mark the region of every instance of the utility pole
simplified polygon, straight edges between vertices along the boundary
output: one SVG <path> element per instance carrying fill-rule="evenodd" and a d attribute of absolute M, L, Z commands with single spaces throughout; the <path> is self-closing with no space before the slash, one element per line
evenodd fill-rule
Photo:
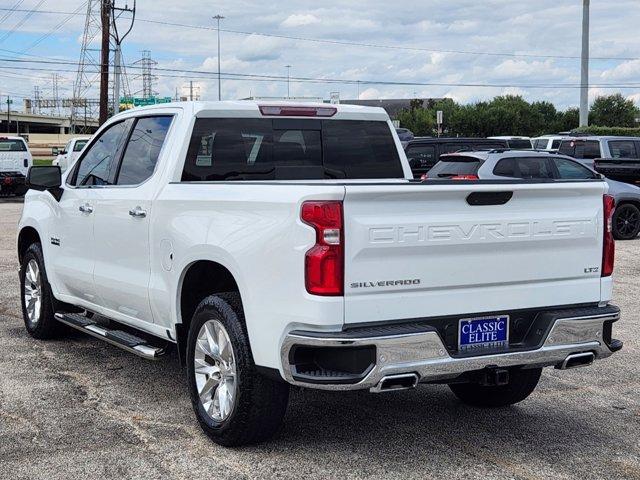
<path fill-rule="evenodd" d="M 285 68 L 287 68 L 287 99 L 290 99 L 290 71 L 291 65 L 285 65 Z"/>
<path fill-rule="evenodd" d="M 101 51 L 100 74 L 100 96 L 99 125 L 103 124 L 108 119 L 109 61 L 110 16 L 111 12 L 111 0 L 102 0 L 101 5 Z"/>
<path fill-rule="evenodd" d="M 583 0 L 582 34 L 581 68 L 580 106 L 579 121 L 579 126 L 588 126 L 588 122 L 589 106 L 588 102 L 589 80 L 589 18 L 590 0 Z"/>
<path fill-rule="evenodd" d="M 135 21 L 136 5 L 136 0 L 133 0 L 133 8 L 129 8 L 126 4 L 124 8 L 115 7 L 115 3 L 111 5 L 112 31 L 111 35 L 114 41 L 114 69 L 113 102 L 113 113 L 115 114 L 119 113 L 120 107 L 120 95 L 121 73 L 121 44 L 132 29 Z M 132 14 L 129 27 L 122 36 L 120 35 L 117 26 L 117 20 L 123 13 L 130 13 Z"/>
<path fill-rule="evenodd" d="M 213 17 L 213 19 L 217 20 L 217 53 L 218 75 L 218 100 L 221 101 L 221 72 L 220 61 L 221 63 L 220 54 L 220 20 L 224 19 L 225 17 L 219 14 L 218 14 Z"/>
<path fill-rule="evenodd" d="M 193 81 L 190 81 L 189 92 L 190 92 L 189 97 L 190 101 L 193 101 Z"/>

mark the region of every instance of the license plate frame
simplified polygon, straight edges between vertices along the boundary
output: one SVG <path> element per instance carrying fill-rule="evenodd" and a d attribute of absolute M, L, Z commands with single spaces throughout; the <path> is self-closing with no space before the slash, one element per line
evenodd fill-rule
<path fill-rule="evenodd" d="M 510 315 L 498 315 L 488 315 L 477 317 L 461 318 L 458 323 L 458 351 L 462 353 L 467 353 L 471 351 L 481 351 L 505 349 L 509 346 L 509 327 Z M 465 332 L 463 330 L 464 325 L 490 325 L 493 321 L 494 327 L 475 329 L 471 327 Z M 499 329 L 500 323 L 503 323 L 503 329 Z M 478 341 L 477 335 L 481 335 L 481 341 Z"/>

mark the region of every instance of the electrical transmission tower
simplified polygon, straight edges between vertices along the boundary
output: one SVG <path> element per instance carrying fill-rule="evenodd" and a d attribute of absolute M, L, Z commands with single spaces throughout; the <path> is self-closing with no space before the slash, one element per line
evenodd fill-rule
<path fill-rule="evenodd" d="M 32 112 L 35 114 L 40 114 L 41 109 L 40 108 L 40 104 L 41 96 L 40 87 L 36 85 L 35 87 L 34 85 L 34 101 L 32 107 Z"/>
<path fill-rule="evenodd" d="M 154 89 L 154 85 L 157 80 L 157 76 L 153 75 L 153 68 L 157 66 L 157 62 L 151 58 L 151 52 L 145 49 L 142 53 L 142 58 L 133 64 L 139 66 L 141 70 L 141 74 L 135 77 L 136 79 L 141 77 L 143 89 L 134 93 L 141 94 L 144 99 L 149 99 L 154 97 L 158 94 Z"/>
<path fill-rule="evenodd" d="M 115 113 L 119 110 L 119 99 L 121 90 L 125 96 L 130 95 L 129 84 L 123 62 L 120 48 L 122 41 L 132 28 L 135 15 L 135 0 L 133 8 L 117 8 L 114 0 L 88 0 L 83 37 L 71 104 L 71 121 L 72 129 L 76 127 L 77 120 L 83 118 L 98 118 L 100 104 L 103 105 L 103 115 L 108 112 Z M 119 35 L 116 21 L 124 14 L 131 14 L 130 23 L 124 35 Z M 101 95 L 101 102 L 94 100 Z"/>
<path fill-rule="evenodd" d="M 100 49 L 93 48 L 101 36 L 102 29 L 101 14 L 102 0 L 89 0 L 87 3 L 87 10 L 83 37 L 82 41 L 80 57 L 73 92 L 73 102 L 71 110 L 71 125 L 73 130 L 78 119 L 85 115 L 91 118 L 95 118 L 97 113 L 94 105 L 88 105 L 86 101 L 87 97 L 91 95 L 95 95 L 95 91 L 100 82 Z"/>

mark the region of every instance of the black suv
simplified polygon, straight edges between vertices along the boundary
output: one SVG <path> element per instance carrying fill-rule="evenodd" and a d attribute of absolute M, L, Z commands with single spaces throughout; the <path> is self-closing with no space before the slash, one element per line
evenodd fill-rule
<path fill-rule="evenodd" d="M 439 160 L 440 155 L 459 152 L 484 150 L 501 149 L 508 148 L 508 141 L 500 139 L 472 138 L 455 138 L 435 137 L 433 138 L 417 138 L 411 141 L 406 145 L 405 150 L 409 163 L 415 178 L 419 178 L 436 164 Z"/>

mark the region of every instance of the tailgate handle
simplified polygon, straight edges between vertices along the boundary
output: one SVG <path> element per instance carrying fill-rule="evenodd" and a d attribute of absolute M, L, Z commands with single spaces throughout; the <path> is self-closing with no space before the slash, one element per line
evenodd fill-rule
<path fill-rule="evenodd" d="M 513 195 L 513 191 L 504 191 L 502 192 L 473 192 L 467 196 L 466 200 L 469 205 L 475 206 L 504 205 L 511 199 Z"/>

